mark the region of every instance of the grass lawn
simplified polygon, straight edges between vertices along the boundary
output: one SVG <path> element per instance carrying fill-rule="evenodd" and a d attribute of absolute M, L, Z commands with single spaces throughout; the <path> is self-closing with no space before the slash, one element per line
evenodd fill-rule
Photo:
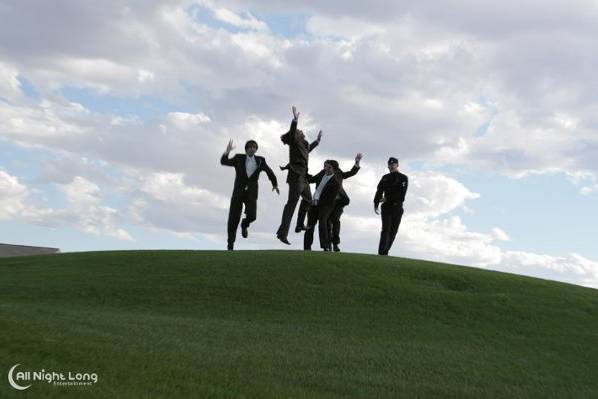
<path fill-rule="evenodd" d="M 342 253 L 279 251 L 115 251 L 0 258 L 0 313 L 2 374 L 0 397 L 63 398 L 75 397 L 124 398 L 598 398 L 598 290 L 484 270 L 400 258 Z M 19 362 L 19 371 L 95 372 L 100 380 L 93 386 L 59 387 L 37 381 L 24 392 L 11 388 L 7 380 L 8 370 Z"/>

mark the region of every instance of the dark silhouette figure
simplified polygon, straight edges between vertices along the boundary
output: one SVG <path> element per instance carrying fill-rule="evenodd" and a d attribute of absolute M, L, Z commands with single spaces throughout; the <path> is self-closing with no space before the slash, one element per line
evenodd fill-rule
<path fill-rule="evenodd" d="M 393 243 L 401 221 L 403 213 L 403 204 L 408 186 L 408 177 L 398 171 L 399 164 L 397 158 L 391 157 L 388 161 L 388 168 L 390 173 L 383 176 L 378 185 L 374 200 L 374 209 L 376 214 L 379 214 L 378 206 L 382 202 L 381 210 L 382 228 L 380 238 L 378 253 L 380 255 L 387 255 Z"/>
<path fill-rule="evenodd" d="M 314 176 L 308 175 L 308 181 L 311 183 L 316 183 L 316 190 L 314 193 L 313 199 L 307 215 L 308 221 L 304 237 L 304 250 L 311 250 L 311 246 L 313 242 L 313 237 L 316 223 L 318 225 L 320 247 L 325 251 L 331 251 L 328 227 L 329 217 L 333 210 L 342 184 L 342 176 L 335 171 L 338 170 L 338 163 L 333 160 L 327 160 L 324 164 L 324 169 Z"/>
<path fill-rule="evenodd" d="M 245 217 L 241 223 L 242 235 L 245 239 L 248 235 L 248 227 L 256 218 L 256 213 L 258 193 L 258 184 L 259 174 L 264 170 L 273 186 L 272 190 L 279 194 L 276 176 L 266 162 L 265 158 L 259 156 L 255 156 L 258 146 L 256 142 L 252 140 L 247 141 L 245 148 L 246 154 L 237 154 L 232 158 L 227 158 L 230 152 L 234 147 L 231 139 L 228 144 L 225 152 L 222 156 L 220 161 L 222 165 L 234 167 L 236 173 L 233 191 L 230 204 L 228 220 L 228 250 L 233 250 L 236 237 L 236 232 L 241 216 L 243 205 L 245 205 Z"/>
<path fill-rule="evenodd" d="M 307 177 L 309 154 L 319 143 L 323 132 L 320 131 L 316 140 L 310 144 L 305 140 L 305 136 L 303 132 L 297 128 L 299 113 L 293 105 L 293 119 L 291 123 L 290 130 L 281 137 L 282 142 L 289 146 L 289 163 L 286 169 L 288 169 L 287 182 L 289 186 L 288 199 L 283 211 L 281 222 L 276 234 L 278 239 L 285 244 L 290 245 L 287 237 L 293 215 L 300 197 L 301 197 L 307 202 L 300 211 L 304 215 L 307 209 L 307 205 L 311 203 L 311 192 Z M 298 224 L 298 228 L 303 227 Z"/>
<path fill-rule="evenodd" d="M 350 199 L 342 185 L 342 182 L 346 179 L 351 177 L 357 174 L 360 168 L 359 164 L 362 157 L 362 153 L 358 153 L 355 158 L 355 163 L 349 172 L 344 172 L 339 169 L 335 173 L 339 174 L 341 180 L 341 186 L 336 199 L 335 205 L 329 217 L 328 225 L 329 229 L 329 237 L 335 252 L 339 252 L 340 250 L 339 246 L 340 242 L 340 228 L 341 226 L 340 219 L 345 207 L 350 204 Z"/>

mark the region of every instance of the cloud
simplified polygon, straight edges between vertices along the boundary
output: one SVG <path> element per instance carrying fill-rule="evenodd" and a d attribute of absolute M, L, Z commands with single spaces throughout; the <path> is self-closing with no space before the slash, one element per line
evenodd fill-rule
<path fill-rule="evenodd" d="M 151 175 L 142 177 L 138 188 L 134 194 L 129 211 L 134 221 L 139 224 L 181 233 L 199 233 L 208 234 L 221 231 L 227 216 L 229 198 L 186 183 L 183 175 L 179 173 L 155 173 Z"/>
<path fill-rule="evenodd" d="M 456 171 L 492 172 L 519 178 L 541 173 L 565 173 L 583 196 L 598 193 L 598 135 L 595 68 L 596 5 L 587 1 L 514 3 L 409 1 L 403 2 L 299 2 L 222 0 L 216 3 L 205 1 L 149 1 L 142 4 L 55 2 L 43 5 L 24 2 L 8 8 L 0 32 L 0 137 L 24 148 L 36 148 L 49 154 L 40 164 L 41 173 L 30 180 L 37 190 L 57 184 L 74 212 L 37 203 L 36 193 L 7 171 L 2 177 L 4 217 L 21 218 L 54 226 L 72 225 L 91 233 L 131 239 L 121 225 L 126 222 L 188 234 L 203 234 L 221 246 L 233 172 L 217 163 L 228 139 L 233 138 L 240 152 L 246 139 L 255 138 L 283 187 L 284 176 L 275 166 L 286 163 L 287 150 L 278 139 L 288 128 L 292 103 L 302 111 L 301 126 L 312 139 L 321 127 L 325 138 L 312 155 L 311 168 L 318 169 L 324 159 L 336 158 L 348 169 L 356 152 L 365 153 L 361 172 L 344 183 L 353 200 L 345 215 L 343 239 L 348 248 L 371 251 L 376 245 L 379 220 L 372 215 L 372 196 L 389 156 L 398 156 L 411 181 L 398 246 L 399 253 L 486 267 L 511 267 L 527 272 L 591 283 L 593 262 L 579 256 L 549 257 L 525 253 L 511 253 L 499 247 L 510 238 L 498 225 L 489 231 L 472 231 L 457 214 L 486 193 L 475 193 L 458 180 Z M 142 103 L 149 98 L 160 98 L 169 105 L 148 118 L 127 111 L 125 116 L 88 108 L 69 99 L 65 89 L 83 90 L 102 101 Z M 268 182 L 263 179 L 256 223 L 251 234 L 257 247 L 271 247 L 284 199 L 271 194 Z M 298 13 L 306 18 L 305 32 L 288 38 L 284 29 L 265 21 L 280 14 Z M 39 99 L 25 98 L 19 77 L 28 79 L 39 93 Z M 124 205 L 118 208 L 106 205 L 114 194 Z M 553 266 L 561 262 L 570 266 L 556 273 Z M 206 21 L 199 18 L 197 9 L 209 11 Z"/>
<path fill-rule="evenodd" d="M 5 219 L 12 217 L 21 213 L 25 207 L 23 202 L 28 193 L 27 188 L 19 182 L 17 178 L 8 174 L 8 173 L 0 169 L 0 218 Z"/>
<path fill-rule="evenodd" d="M 62 186 L 62 188 L 67 197 L 69 205 L 69 209 L 79 216 L 76 222 L 77 227 L 88 233 L 99 235 L 108 235 L 123 240 L 133 240 L 129 233 L 123 229 L 118 227 L 120 220 L 119 212 L 115 209 L 101 204 L 101 193 L 100 189 L 96 184 L 78 176 L 69 183 Z"/>
<path fill-rule="evenodd" d="M 267 31 L 268 27 L 266 23 L 257 19 L 250 13 L 245 13 L 245 18 L 225 8 L 218 8 L 213 11 L 215 18 L 221 21 L 231 25 L 238 28 L 255 30 L 260 31 Z"/>

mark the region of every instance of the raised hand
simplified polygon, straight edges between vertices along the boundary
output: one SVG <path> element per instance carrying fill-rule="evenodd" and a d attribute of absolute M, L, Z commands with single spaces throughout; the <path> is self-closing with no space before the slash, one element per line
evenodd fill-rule
<path fill-rule="evenodd" d="M 292 106 L 293 118 L 296 122 L 298 119 L 300 114 L 301 113 L 297 111 L 295 106 Z"/>
<path fill-rule="evenodd" d="M 318 132 L 317 141 L 320 141 L 322 136 L 322 130 L 321 130 Z"/>
<path fill-rule="evenodd" d="M 233 140 L 231 138 L 231 141 L 230 139 L 226 148 L 225 153 L 228 154 L 235 148 L 233 144 Z"/>
<path fill-rule="evenodd" d="M 361 153 L 357 153 L 355 159 L 355 164 L 357 164 L 357 166 L 362 158 L 362 154 Z"/>

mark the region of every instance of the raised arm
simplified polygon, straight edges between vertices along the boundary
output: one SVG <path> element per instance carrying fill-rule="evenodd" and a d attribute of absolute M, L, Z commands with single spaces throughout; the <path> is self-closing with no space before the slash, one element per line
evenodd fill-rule
<path fill-rule="evenodd" d="M 351 177 L 358 173 L 358 172 L 360 168 L 360 161 L 362 158 L 362 154 L 358 153 L 355 158 L 355 163 L 350 171 L 346 172 L 343 172 L 342 176 L 344 180 L 345 179 Z"/>
<path fill-rule="evenodd" d="M 289 131 L 281 136 L 281 139 L 283 143 L 289 145 L 295 141 L 296 140 L 296 136 L 298 120 L 300 113 L 297 111 L 295 106 L 292 106 L 293 118 Z"/>
<path fill-rule="evenodd" d="M 318 134 L 317 139 L 311 143 L 309 145 L 308 151 L 310 152 L 317 147 L 320 143 L 322 135 L 322 130 L 320 130 Z"/>
<path fill-rule="evenodd" d="M 222 156 L 221 159 L 220 163 L 225 166 L 234 166 L 234 157 L 230 159 L 228 158 L 229 154 L 235 147 L 234 147 L 232 139 L 230 139 L 225 151 Z"/>

